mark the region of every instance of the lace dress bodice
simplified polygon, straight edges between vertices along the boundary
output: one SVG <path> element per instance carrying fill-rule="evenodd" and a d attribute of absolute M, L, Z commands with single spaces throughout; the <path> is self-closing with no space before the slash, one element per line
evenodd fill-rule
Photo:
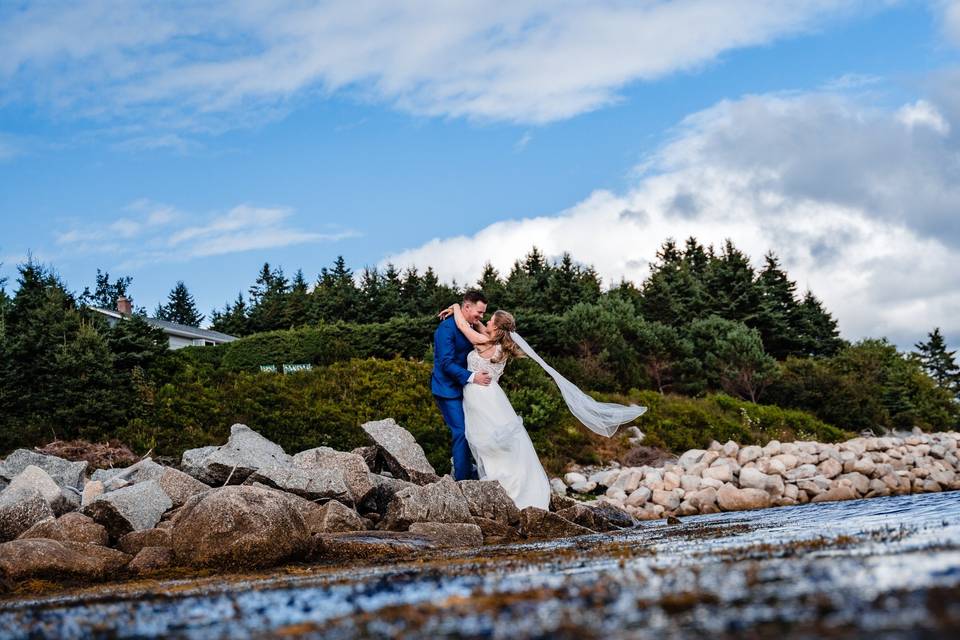
<path fill-rule="evenodd" d="M 494 363 L 490 360 L 495 356 L 500 356 L 501 348 L 498 344 L 494 353 L 490 359 L 482 357 L 479 352 L 475 349 L 468 354 L 467 359 L 467 369 L 472 372 L 485 371 L 491 375 L 492 380 L 492 384 L 497 384 L 506 366 L 506 360 Z"/>

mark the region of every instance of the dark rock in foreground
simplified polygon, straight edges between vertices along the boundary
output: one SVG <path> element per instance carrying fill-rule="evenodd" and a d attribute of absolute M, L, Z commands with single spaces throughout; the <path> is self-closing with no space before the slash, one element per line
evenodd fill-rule
<path fill-rule="evenodd" d="M 119 551 L 98 545 L 45 539 L 22 539 L 0 544 L 0 575 L 12 580 L 39 578 L 60 579 L 67 576 L 95 579 L 101 579 L 112 575 L 128 563 L 130 556 Z"/>
<path fill-rule="evenodd" d="M 439 544 L 431 537 L 404 532 L 368 531 L 370 532 L 317 535 L 313 557 L 322 560 L 326 559 L 338 561 L 354 559 L 370 560 L 411 555 L 421 552 L 440 548 Z"/>
<path fill-rule="evenodd" d="M 89 517 L 77 512 L 72 512 L 55 519 L 49 518 L 37 523 L 20 535 L 18 539 L 39 538 L 100 545 L 105 547 L 109 542 L 109 537 L 105 528 L 95 522 Z"/>
<path fill-rule="evenodd" d="M 533 507 L 528 507 L 520 511 L 520 531 L 522 535 L 531 538 L 553 538 L 568 537 L 591 534 L 595 532 L 590 529 L 570 521 L 560 515 Z"/>
<path fill-rule="evenodd" d="M 194 496 L 183 506 L 172 531 L 173 549 L 178 563 L 197 566 L 242 567 L 263 567 L 304 556 L 310 551 L 312 544 L 311 538 L 301 513 L 281 492 L 255 486 L 228 486 Z"/>

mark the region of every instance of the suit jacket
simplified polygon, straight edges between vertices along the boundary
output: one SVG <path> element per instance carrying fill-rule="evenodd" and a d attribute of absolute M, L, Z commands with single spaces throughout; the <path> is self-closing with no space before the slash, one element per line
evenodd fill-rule
<path fill-rule="evenodd" d="M 462 397 L 462 389 L 467 384 L 471 374 L 467 369 L 467 355 L 474 348 L 472 344 L 459 330 L 453 317 L 441 321 L 434 333 L 434 364 L 431 380 L 431 388 L 434 395 L 443 398 L 457 398 Z"/>

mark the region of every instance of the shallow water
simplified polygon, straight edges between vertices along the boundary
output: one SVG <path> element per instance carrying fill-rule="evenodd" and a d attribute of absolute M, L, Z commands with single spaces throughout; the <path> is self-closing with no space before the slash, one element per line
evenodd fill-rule
<path fill-rule="evenodd" d="M 348 567 L 318 566 L 249 576 L 191 581 L 171 580 L 149 586 L 106 585 L 96 593 L 89 590 L 30 600 L 0 601 L 0 637 L 113 637 L 254 638 L 278 635 L 313 637 L 470 637 L 669 638 L 700 634 L 724 637 L 960 637 L 960 492 L 829 503 L 684 518 L 681 525 L 643 524 L 634 530 L 544 543 L 487 547 L 481 550 L 429 554 L 416 560 Z"/>

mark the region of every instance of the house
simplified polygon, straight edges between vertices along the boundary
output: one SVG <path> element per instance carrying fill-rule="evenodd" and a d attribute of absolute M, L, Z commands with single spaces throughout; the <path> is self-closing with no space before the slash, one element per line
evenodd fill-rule
<path fill-rule="evenodd" d="M 143 319 L 153 327 L 160 329 L 165 333 L 168 339 L 169 349 L 174 350 L 189 346 L 210 346 L 235 341 L 237 337 L 214 331 L 148 317 Z M 117 300 L 117 310 L 106 309 L 97 307 L 87 307 L 91 310 L 103 315 L 110 326 L 115 326 L 117 322 L 128 317 L 132 314 L 132 305 L 128 299 L 122 296 Z"/>

